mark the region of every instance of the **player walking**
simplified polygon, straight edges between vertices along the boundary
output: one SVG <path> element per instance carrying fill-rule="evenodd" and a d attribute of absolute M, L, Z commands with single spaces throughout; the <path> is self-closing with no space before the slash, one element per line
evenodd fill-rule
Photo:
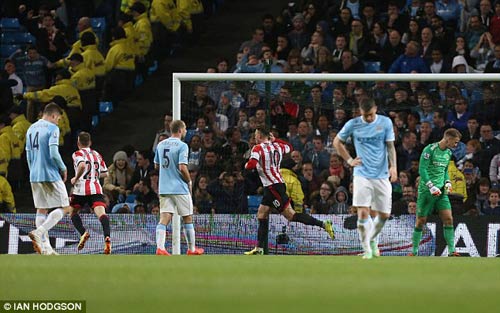
<path fill-rule="evenodd" d="M 40 254 L 57 254 L 52 248 L 49 241 L 48 232 L 54 226 L 62 219 L 64 215 L 71 212 L 66 188 L 64 183 L 67 178 L 67 169 L 58 151 L 59 137 L 59 129 L 57 124 L 62 114 L 61 108 L 54 103 L 49 103 L 44 108 L 42 118 L 30 126 L 26 135 L 26 146 L 27 160 L 30 172 L 30 180 L 33 196 L 34 204 L 37 211 L 36 215 L 35 224 L 37 228 L 28 234 L 32 241 L 34 250 Z M 47 215 L 48 210 L 56 207 L 48 216 Z"/>
<path fill-rule="evenodd" d="M 73 224 L 80 234 L 80 238 L 78 250 L 83 249 L 86 241 L 90 238 L 90 233 L 84 227 L 78 211 L 87 204 L 91 207 L 98 218 L 102 226 L 104 237 L 104 254 L 111 254 L 110 226 L 109 219 L 105 211 L 106 206 L 103 194 L 103 190 L 99 180 L 101 178 L 107 176 L 107 167 L 101 155 L 96 151 L 91 148 L 92 143 L 90 134 L 86 132 L 80 132 L 78 136 L 77 145 L 79 150 L 73 153 L 72 157 L 75 171 L 75 176 L 71 179 L 71 183 L 74 187 L 70 200 L 70 204 L 73 209 L 71 219 Z"/>
<path fill-rule="evenodd" d="M 156 168 L 159 172 L 160 217 L 160 221 L 156 229 L 157 255 L 170 255 L 165 249 L 165 240 L 166 228 L 170 222 L 174 213 L 177 212 L 183 219 L 186 240 L 188 244 L 187 255 L 200 255 L 204 253 L 203 248 L 196 248 L 195 243 L 195 231 L 192 219 L 193 209 L 193 204 L 191 195 L 192 183 L 188 167 L 188 145 L 182 141 L 186 134 L 186 124 L 181 120 L 176 120 L 171 123 L 171 137 L 159 143 L 156 150 L 154 162 Z"/>
<path fill-rule="evenodd" d="M 288 143 L 275 138 L 267 129 L 259 128 L 255 132 L 255 139 L 257 143 L 252 150 L 250 159 L 245 166 L 246 170 L 257 169 L 260 178 L 264 187 L 264 193 L 262 201 L 259 206 L 257 216 L 259 224 L 258 231 L 258 246 L 252 250 L 244 253 L 247 255 L 262 255 L 267 246 L 269 227 L 269 212 L 271 207 L 277 209 L 287 220 L 302 223 L 307 225 L 318 226 L 324 229 L 333 240 L 334 238 L 334 233 L 331 221 L 321 221 L 305 213 L 296 213 L 291 206 L 290 201 L 286 193 L 286 186 L 283 178 L 279 170 L 283 154 L 289 153 L 292 149 Z"/>
<path fill-rule="evenodd" d="M 358 218 L 357 225 L 360 240 L 364 251 L 363 258 L 368 259 L 380 255 L 378 247 L 378 237 L 386 221 L 390 216 L 392 204 L 392 187 L 390 183 L 396 181 L 397 177 L 396 154 L 394 143 L 395 137 L 391 120 L 387 117 L 376 114 L 377 108 L 374 100 L 366 98 L 360 102 L 361 116 L 348 121 L 334 139 L 334 146 L 339 153 L 350 166 L 354 167 L 353 180 L 353 206 L 357 207 Z M 357 152 L 357 157 L 353 159 L 346 148 L 345 143 L 350 136 Z M 370 211 L 376 216 L 372 222 Z"/>
<path fill-rule="evenodd" d="M 439 216 L 442 221 L 444 237 L 447 244 L 449 256 L 460 256 L 455 250 L 453 220 L 450 201 L 448 195 L 452 190 L 452 185 L 448 175 L 448 166 L 452 154 L 451 149 L 456 147 L 461 138 L 461 133 L 454 128 L 446 129 L 443 137 L 439 142 L 433 143 L 425 147 L 420 158 L 419 168 L 420 180 L 418 188 L 416 219 L 416 225 L 414 230 L 412 239 L 413 245 L 411 256 L 418 255 L 419 246 L 422 236 L 422 230 L 427 221 L 427 217 L 432 213 L 434 209 L 438 210 Z"/>

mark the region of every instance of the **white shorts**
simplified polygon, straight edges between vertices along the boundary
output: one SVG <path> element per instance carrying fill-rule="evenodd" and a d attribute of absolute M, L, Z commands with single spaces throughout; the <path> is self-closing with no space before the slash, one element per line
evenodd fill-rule
<path fill-rule="evenodd" d="M 69 206 L 69 199 L 66 187 L 62 181 L 57 181 L 53 182 L 32 182 L 31 186 L 35 208 L 38 209 L 63 208 Z"/>
<path fill-rule="evenodd" d="M 177 214 L 183 217 L 193 215 L 193 204 L 191 194 L 185 195 L 160 195 L 160 213 L 173 213 L 177 212 Z"/>
<path fill-rule="evenodd" d="M 390 214 L 392 206 L 392 187 L 390 181 L 387 179 L 368 179 L 364 177 L 354 176 L 353 181 L 353 206 L 358 207 L 370 207 L 371 210 Z"/>

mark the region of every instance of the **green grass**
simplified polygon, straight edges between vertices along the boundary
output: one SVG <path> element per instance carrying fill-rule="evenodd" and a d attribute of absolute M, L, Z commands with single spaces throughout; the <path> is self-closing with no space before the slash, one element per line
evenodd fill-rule
<path fill-rule="evenodd" d="M 500 259 L 473 258 L 403 257 L 384 257 L 372 260 L 363 260 L 358 257 L 302 256 L 222 256 L 209 255 L 198 257 L 176 256 L 172 257 L 100 255 L 72 256 L 2 255 L 0 259 L 0 300 L 70 299 L 87 301 L 87 312 L 191 312 L 195 313 L 274 312 L 329 312 L 492 312 L 496 310 L 500 296 Z"/>

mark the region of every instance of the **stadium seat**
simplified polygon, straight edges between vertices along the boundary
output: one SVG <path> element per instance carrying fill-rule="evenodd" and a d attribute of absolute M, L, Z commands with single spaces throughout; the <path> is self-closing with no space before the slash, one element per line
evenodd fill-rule
<path fill-rule="evenodd" d="M 262 196 L 260 195 L 249 195 L 248 197 L 247 195 L 248 207 L 248 213 L 251 214 L 256 214 L 259 206 L 262 200 Z"/>
<path fill-rule="evenodd" d="M 93 115 L 92 118 L 92 123 L 91 121 L 92 127 L 92 128 L 96 128 L 99 123 L 99 115 Z"/>
<path fill-rule="evenodd" d="M 113 103 L 108 101 L 101 101 L 99 104 L 99 112 L 102 113 L 109 113 L 113 112 Z"/>
<path fill-rule="evenodd" d="M 125 203 L 134 203 L 136 198 L 136 195 L 134 194 L 129 194 L 126 198 Z"/>
<path fill-rule="evenodd" d="M 16 18 L 1 18 L 0 21 L 0 27 L 2 30 L 2 32 L 21 31 L 21 26 L 18 19 Z"/>
<path fill-rule="evenodd" d="M 0 41 L 2 45 L 7 44 L 23 44 L 36 43 L 36 40 L 34 36 L 27 32 L 3 32 L 0 37 Z"/>
<path fill-rule="evenodd" d="M 104 17 L 94 17 L 96 18 L 91 18 L 90 21 L 92 29 L 96 32 L 100 32 L 101 33 L 105 32 L 106 28 L 106 21 Z"/>
<path fill-rule="evenodd" d="M 483 100 L 483 94 L 482 90 L 473 90 L 471 95 L 470 98 L 470 103 L 472 104 L 476 104 Z"/>
<path fill-rule="evenodd" d="M 364 64 L 366 74 L 367 73 L 377 73 L 380 71 L 381 63 L 382 62 L 363 62 Z"/>
<path fill-rule="evenodd" d="M 0 50 L 0 54 L 2 58 L 7 58 L 19 49 L 21 49 L 21 47 L 20 45 L 16 45 L 10 44 L 11 45 L 6 44 L 5 45 L 1 45 Z"/>

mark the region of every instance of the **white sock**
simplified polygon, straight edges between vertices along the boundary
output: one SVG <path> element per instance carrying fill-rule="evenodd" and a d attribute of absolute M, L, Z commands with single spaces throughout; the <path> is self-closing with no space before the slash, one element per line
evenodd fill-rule
<path fill-rule="evenodd" d="M 156 228 L 156 239 L 157 249 L 165 250 L 165 241 L 166 229 L 166 225 L 162 224 L 158 224 Z"/>
<path fill-rule="evenodd" d="M 45 221 L 47 217 L 47 214 L 40 213 L 36 213 L 35 223 L 36 227 L 37 228 L 41 226 Z M 48 238 L 47 234 L 48 233 L 44 232 L 41 237 L 43 245 L 44 244 L 45 244 Z"/>
<path fill-rule="evenodd" d="M 357 226 L 360 241 L 362 246 L 365 253 L 371 253 L 371 250 L 369 242 L 370 241 L 373 224 L 372 220 L 369 216 L 367 219 L 358 219 Z"/>
<path fill-rule="evenodd" d="M 64 213 L 63 209 L 54 209 L 48 216 L 46 220 L 42 225 L 37 228 L 38 229 L 43 233 L 45 233 L 52 228 L 64 217 Z"/>
<path fill-rule="evenodd" d="M 378 237 L 384 226 L 387 220 L 385 219 L 383 219 L 378 216 L 376 216 L 374 220 L 374 224 L 373 231 L 371 237 L 371 241 L 374 241 L 378 246 Z"/>
<path fill-rule="evenodd" d="M 195 233 L 194 226 L 191 222 L 190 224 L 184 224 L 184 232 L 187 244 L 188 244 L 188 249 L 192 252 L 196 251 L 195 250 Z"/>

